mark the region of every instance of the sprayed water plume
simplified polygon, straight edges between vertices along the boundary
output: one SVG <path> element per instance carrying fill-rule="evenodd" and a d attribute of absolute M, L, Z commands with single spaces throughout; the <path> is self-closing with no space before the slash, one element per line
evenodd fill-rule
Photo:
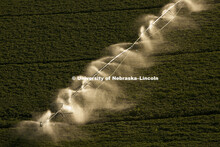
<path fill-rule="evenodd" d="M 121 43 L 112 45 L 106 49 L 110 54 L 106 57 L 93 61 L 87 66 L 84 76 L 91 77 L 106 77 L 115 75 L 118 76 L 132 76 L 137 69 L 149 67 L 153 65 L 153 61 L 150 59 L 156 51 L 162 49 L 161 45 L 165 39 L 164 38 L 164 33 L 169 33 L 170 27 L 184 26 L 182 22 L 184 20 L 191 20 L 187 18 L 178 15 L 184 7 L 183 13 L 187 10 L 191 12 L 197 12 L 202 10 L 206 7 L 197 1 L 189 0 L 179 0 L 174 3 L 170 3 L 163 7 L 159 16 L 151 15 L 147 15 L 142 18 L 142 23 L 139 32 L 139 38 L 133 43 Z M 129 105 L 125 102 L 119 101 L 119 99 L 123 94 L 122 90 L 116 81 L 107 80 L 100 80 L 96 81 L 92 80 L 75 80 L 68 88 L 62 89 L 59 92 L 56 99 L 57 109 L 53 113 L 49 110 L 36 121 L 25 121 L 20 123 L 19 127 L 21 132 L 25 130 L 28 135 L 27 128 L 32 127 L 37 129 L 38 135 L 46 134 L 56 139 L 61 138 L 58 127 L 62 128 L 62 132 L 68 125 L 63 122 L 54 122 L 57 118 L 59 116 L 66 120 L 68 119 L 68 123 L 79 124 L 83 124 L 89 121 L 93 118 L 95 113 L 99 110 L 112 110 L 117 111 L 129 108 Z M 161 31 L 169 25 L 169 29 L 165 32 Z"/>
<path fill-rule="evenodd" d="M 81 140 L 85 138 L 89 138 L 89 136 L 84 130 L 84 132 L 75 126 L 71 125 L 67 123 L 57 122 L 53 122 L 47 119 L 53 114 L 49 110 L 46 112 L 39 118 L 35 121 L 24 121 L 20 122 L 17 126 L 17 130 L 16 130 L 19 136 L 24 139 L 36 140 L 37 139 L 43 138 L 43 140 L 51 140 L 55 142 L 62 140 L 72 140 L 79 139 Z M 41 127 L 39 127 L 39 122 L 44 122 L 44 125 Z"/>

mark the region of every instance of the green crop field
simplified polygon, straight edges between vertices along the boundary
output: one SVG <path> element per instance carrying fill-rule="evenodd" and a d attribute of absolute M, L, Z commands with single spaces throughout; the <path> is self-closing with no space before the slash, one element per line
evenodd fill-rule
<path fill-rule="evenodd" d="M 82 125 L 76 125 L 82 134 L 72 134 L 80 137 L 59 142 L 54 142 L 40 138 L 33 140 L 29 140 L 21 137 L 15 133 L 15 126 L 19 121 L 32 119 L 32 115 L 46 111 L 55 99 L 59 89 L 69 86 L 72 81 L 71 77 L 83 73 L 88 63 L 103 56 L 106 47 L 121 42 L 134 42 L 138 36 L 138 30 L 137 19 L 146 14 L 159 14 L 160 10 L 170 0 L 130 0 L 112 1 L 105 0 L 101 1 L 95 0 L 80 1 L 62 0 L 44 0 L 40 1 L 30 0 L 0 0 L 0 146 L 5 147 L 28 146 L 124 146 L 209 146 L 214 147 L 220 146 L 220 71 L 220 58 L 219 43 L 220 25 L 219 12 L 220 4 L 217 0 L 206 0 L 210 6 L 208 10 L 197 13 L 187 14 L 194 20 L 196 25 L 195 29 L 174 29 L 165 35 L 167 45 L 163 45 L 164 48 L 171 48 L 169 52 L 155 53 L 154 60 L 156 61 L 155 65 L 147 69 L 141 69 L 139 74 L 146 76 L 158 76 L 160 81 L 125 81 L 121 83 L 126 92 L 125 99 L 131 103 L 135 104 L 132 108 L 119 112 L 104 111 L 98 120 Z"/>

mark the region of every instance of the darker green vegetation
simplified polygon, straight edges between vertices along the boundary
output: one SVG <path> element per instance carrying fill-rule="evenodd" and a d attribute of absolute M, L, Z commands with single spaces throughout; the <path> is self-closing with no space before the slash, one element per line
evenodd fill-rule
<path fill-rule="evenodd" d="M 83 126 L 76 126 L 90 135 L 82 139 L 65 141 L 56 144 L 52 142 L 41 140 L 32 141 L 21 138 L 14 133 L 14 127 L 19 121 L 31 119 L 37 113 L 47 110 L 54 100 L 59 89 L 67 87 L 71 82 L 71 76 L 82 74 L 88 62 L 103 56 L 104 48 L 112 44 L 120 42 L 133 42 L 138 36 L 138 26 L 136 22 L 138 17 L 148 13 L 158 14 L 160 8 L 169 1 L 155 0 L 150 1 L 144 0 L 100 1 L 93 0 L 74 2 L 69 0 L 47 1 L 22 0 L 12 1 L 1 0 L 0 5 L 0 146 L 126 146 L 219 146 L 220 128 L 219 67 L 220 63 L 219 56 L 219 4 L 209 0 L 208 3 L 213 4 L 211 9 L 200 13 L 187 14 L 198 24 L 194 29 L 181 29 L 169 30 L 165 37 L 166 41 L 160 48 L 170 51 L 155 53 L 155 65 L 147 70 L 143 69 L 136 75 L 147 76 L 158 76 L 160 81 L 152 81 L 122 82 L 126 94 L 125 99 L 135 105 L 131 108 L 119 113 L 105 111 L 101 114 L 101 118 L 95 122 L 90 122 Z"/>

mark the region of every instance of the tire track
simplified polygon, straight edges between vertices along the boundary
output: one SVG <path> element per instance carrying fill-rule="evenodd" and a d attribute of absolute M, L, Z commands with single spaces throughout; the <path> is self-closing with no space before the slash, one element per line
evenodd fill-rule
<path fill-rule="evenodd" d="M 43 64 L 58 63 L 67 63 L 81 61 L 88 61 L 95 60 L 95 58 L 84 58 L 86 59 L 82 59 L 68 60 L 61 60 L 47 61 L 41 61 L 27 62 L 13 62 L 9 63 L 11 62 L 7 63 L 0 63 L 0 67 L 2 65 L 23 65 L 28 64 L 26 65 L 31 64 Z"/>
<path fill-rule="evenodd" d="M 160 5 L 156 6 L 147 7 L 137 8 L 133 8 L 117 9 L 101 10 L 94 11 L 88 10 L 77 11 L 69 12 L 58 12 L 44 13 L 28 14 L 6 14 L 0 15 L 0 17 L 16 17 L 31 16 L 38 16 L 53 15 L 63 15 L 68 14 L 66 15 L 73 14 L 77 14 L 92 13 L 99 13 L 108 12 L 123 11 L 127 11 L 138 10 L 151 9 L 160 8 L 164 5 Z"/>
<path fill-rule="evenodd" d="M 164 116 L 158 117 L 146 118 L 142 119 L 140 118 L 129 120 L 108 120 L 110 121 L 106 120 L 108 121 L 102 120 L 98 120 L 93 122 L 89 122 L 87 123 L 88 125 L 91 124 L 95 124 L 110 123 L 126 122 L 131 122 L 144 121 L 159 120 L 174 119 L 185 118 L 196 117 L 205 116 L 220 115 L 220 112 L 214 111 L 209 111 L 211 112 L 198 113 L 190 115 L 185 115 L 187 114 L 180 116 Z"/>
<path fill-rule="evenodd" d="M 28 65 L 33 64 L 43 64 L 58 63 L 67 63 L 81 61 L 89 61 L 97 59 L 95 58 L 82 58 L 82 59 L 66 60 L 59 60 L 43 61 L 36 61 L 30 62 L 32 61 L 22 62 L 12 62 L 4 63 L 0 63 L 0 66 L 5 65 L 23 65 L 28 64 L 26 65 L 30 64 Z M 166 56 L 174 56 L 178 55 L 191 54 L 209 53 L 216 52 L 220 52 L 217 50 L 215 51 L 205 51 L 189 52 L 184 52 L 180 53 L 176 52 L 170 53 L 164 53 L 154 54 L 153 56 L 157 57 Z"/>
<path fill-rule="evenodd" d="M 175 52 L 161 53 L 156 53 L 152 55 L 156 57 L 165 56 L 174 56 L 178 55 L 193 54 L 208 53 L 219 52 L 219 50 L 215 50 L 211 51 L 202 51 L 188 52 Z"/>

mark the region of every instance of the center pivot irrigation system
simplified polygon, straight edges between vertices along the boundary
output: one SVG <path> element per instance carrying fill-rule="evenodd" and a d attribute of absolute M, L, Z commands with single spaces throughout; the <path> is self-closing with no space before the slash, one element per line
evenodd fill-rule
<path fill-rule="evenodd" d="M 157 24 L 158 24 L 158 22 L 162 21 L 165 16 L 165 15 L 169 13 L 170 17 L 171 16 L 173 17 L 168 21 L 161 27 L 160 26 L 159 30 L 152 35 L 150 37 L 154 35 L 155 34 L 159 33 L 161 31 L 174 20 L 182 8 L 183 4 L 183 0 L 180 0 L 178 1 L 172 5 L 167 9 L 163 11 L 162 15 L 159 16 L 155 21 L 151 22 L 149 26 L 143 31 L 141 33 L 139 37 L 135 42 L 130 45 L 130 47 L 129 47 L 122 52 L 115 56 L 107 63 L 102 67 L 92 76 L 93 78 L 97 77 L 100 73 L 101 72 L 106 68 L 113 62 L 122 55 L 124 54 L 133 48 L 141 39 L 142 35 L 143 35 L 148 32 L 151 28 Z M 70 114 L 63 111 L 63 105 L 64 104 L 60 103 L 61 105 L 59 109 L 54 113 L 51 114 L 45 121 L 41 121 L 39 125 L 42 127 L 56 116 L 59 114 L 61 114 L 62 117 L 64 117 L 64 114 Z M 82 83 L 82 85 L 72 94 L 71 98 L 74 98 L 76 95 L 78 93 L 83 89 L 88 86 L 91 81 L 86 81 L 88 82 Z M 172 9 L 175 9 L 178 8 L 174 14 L 172 11 Z M 114 73 L 117 69 L 118 69 L 120 65 L 112 72 Z M 121 63 L 120 64 L 123 62 L 126 57 L 121 61 Z"/>

